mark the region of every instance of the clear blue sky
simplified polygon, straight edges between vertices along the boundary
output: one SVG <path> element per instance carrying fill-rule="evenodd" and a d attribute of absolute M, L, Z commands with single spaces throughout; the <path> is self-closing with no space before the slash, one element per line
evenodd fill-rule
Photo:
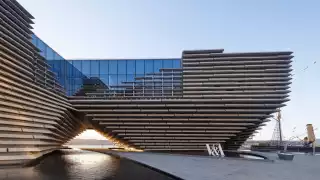
<path fill-rule="evenodd" d="M 245 51 L 264 51 L 287 50 L 293 51 L 295 56 L 293 66 L 295 75 L 291 90 L 291 100 L 283 110 L 283 123 L 284 135 L 287 137 L 304 133 L 306 124 L 311 123 L 320 129 L 320 60 L 319 56 L 320 50 L 320 1 L 316 0 L 311 1 L 291 0 L 268 0 L 262 1 L 250 0 L 166 0 L 51 0 L 18 0 L 35 18 L 34 32 L 48 44 L 65 58 L 119 58 L 180 57 L 183 49 L 199 49 L 224 48 L 226 52 Z M 275 122 L 271 122 L 255 137 L 259 139 L 271 139 Z M 316 130 L 316 135 L 320 138 L 320 131 Z M 296 132 L 292 133 L 293 127 L 296 127 Z M 302 70 L 308 66 L 307 70 Z"/>

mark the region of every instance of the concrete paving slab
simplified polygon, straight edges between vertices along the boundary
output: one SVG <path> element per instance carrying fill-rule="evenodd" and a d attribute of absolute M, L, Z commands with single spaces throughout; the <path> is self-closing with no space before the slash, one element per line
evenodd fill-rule
<path fill-rule="evenodd" d="M 231 158 L 217 158 L 202 156 L 179 155 L 165 154 L 127 152 L 105 151 L 103 153 L 109 153 L 125 158 L 133 160 L 151 167 L 155 168 L 186 180 L 262 180 L 311 180 L 320 177 L 320 156 L 313 156 L 301 154 L 297 154 L 294 159 L 294 161 L 284 161 L 278 160 L 272 161 L 239 159 Z M 272 156 L 276 159 L 272 154 L 269 155 Z"/>

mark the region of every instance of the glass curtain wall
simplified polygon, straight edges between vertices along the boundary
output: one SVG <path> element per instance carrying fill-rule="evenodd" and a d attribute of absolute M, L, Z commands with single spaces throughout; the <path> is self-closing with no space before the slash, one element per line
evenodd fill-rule
<path fill-rule="evenodd" d="M 76 68 L 75 71 L 80 71 L 85 76 L 89 78 L 98 78 L 106 85 L 110 87 L 114 86 L 119 85 L 123 82 L 131 82 L 135 80 L 135 77 L 142 77 L 148 74 L 159 72 L 163 68 L 180 68 L 181 62 L 180 64 L 180 59 L 131 59 L 125 60 L 69 60 L 70 63 Z M 79 85 L 79 77 L 76 77 L 73 72 L 71 79 L 77 79 L 74 85 L 76 90 Z M 75 91 L 72 87 L 70 91 Z"/>
<path fill-rule="evenodd" d="M 181 63 L 179 58 L 171 59 L 128 59 L 114 60 L 110 59 L 88 60 L 66 60 L 56 52 L 49 46 L 39 38 L 35 35 L 32 36 L 32 41 L 35 46 L 39 48 L 40 52 L 40 55 L 44 57 L 48 62 L 51 67 L 51 70 L 56 74 L 56 78 L 60 85 L 66 89 L 67 95 L 71 96 L 77 93 L 83 86 L 84 81 L 88 79 L 98 79 L 99 82 L 103 82 L 103 84 L 110 87 L 114 86 L 119 85 L 123 82 L 134 81 L 135 77 L 142 77 L 148 74 L 160 72 L 160 69 L 167 68 L 181 68 Z"/>
<path fill-rule="evenodd" d="M 33 34 L 32 37 L 32 43 L 40 50 L 39 54 L 46 59 L 51 69 L 55 74 L 56 76 L 56 80 L 66 91 L 67 95 L 71 95 L 75 93 L 77 89 L 81 88 L 83 83 L 83 79 L 87 78 L 78 70 L 71 64 L 67 61 L 60 55 L 38 37 L 37 36 Z"/>

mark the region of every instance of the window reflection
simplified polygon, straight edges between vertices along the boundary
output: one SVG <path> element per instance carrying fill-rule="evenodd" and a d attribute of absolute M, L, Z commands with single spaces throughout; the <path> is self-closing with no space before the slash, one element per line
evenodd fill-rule
<path fill-rule="evenodd" d="M 133 82 L 134 80 L 135 75 L 133 74 L 127 74 L 126 76 L 126 80 L 129 82 Z"/>
<path fill-rule="evenodd" d="M 145 73 L 144 69 L 145 67 L 144 60 L 138 60 L 134 61 L 136 62 L 136 74 L 144 74 Z"/>
<path fill-rule="evenodd" d="M 124 74 L 120 74 L 122 75 L 118 75 L 118 77 L 117 82 L 118 80 L 117 84 L 119 85 L 126 81 L 126 75 Z"/>
<path fill-rule="evenodd" d="M 90 60 L 83 60 L 82 63 L 82 71 L 81 72 L 85 75 L 90 76 Z"/>
<path fill-rule="evenodd" d="M 102 82 L 106 85 L 109 85 L 109 75 L 105 74 L 100 74 L 100 78 Z"/>
<path fill-rule="evenodd" d="M 173 68 L 173 61 L 171 60 L 164 60 L 163 63 L 163 68 Z"/>
<path fill-rule="evenodd" d="M 135 81 L 135 77 L 143 77 L 147 74 L 158 72 L 163 68 L 180 68 L 181 64 L 179 59 L 157 59 L 153 60 L 77 60 L 65 61 L 65 64 L 59 64 L 51 63 L 56 70 L 59 79 L 61 79 L 67 75 L 67 80 L 60 80 L 64 85 L 67 89 L 69 95 L 70 92 L 74 93 L 80 89 L 83 85 L 83 77 L 91 78 L 95 77 L 100 79 L 102 83 L 103 83 L 111 88 L 115 88 L 120 89 L 119 85 L 123 84 L 125 82 L 131 82 Z M 68 67 L 68 62 L 71 67 Z M 57 58 L 61 58 L 58 55 Z"/>
<path fill-rule="evenodd" d="M 117 75 L 116 74 L 114 75 L 109 75 L 109 85 L 112 86 L 116 85 L 117 83 Z"/>
<path fill-rule="evenodd" d="M 65 62 L 66 66 L 67 70 L 66 68 L 67 72 L 67 78 L 68 78 L 72 77 L 73 73 L 73 69 L 77 69 L 75 68 L 74 68 L 70 62 L 61 60 L 59 60 Z"/>
<path fill-rule="evenodd" d="M 36 46 L 38 46 L 38 41 L 39 41 L 38 37 L 36 37 L 33 33 L 32 36 L 32 43 Z"/>
<path fill-rule="evenodd" d="M 93 76 L 98 77 L 99 73 L 99 60 L 90 60 L 90 72 L 91 76 Z"/>
<path fill-rule="evenodd" d="M 110 60 L 109 63 L 109 74 L 117 74 L 117 60 Z"/>
<path fill-rule="evenodd" d="M 124 60 L 119 60 L 117 61 L 118 65 L 118 72 L 116 73 L 121 74 L 126 74 L 126 61 Z"/>
<path fill-rule="evenodd" d="M 175 59 L 177 60 L 173 60 L 173 68 L 180 68 L 181 66 L 181 64 L 180 59 Z"/>
<path fill-rule="evenodd" d="M 119 85 L 127 81 L 131 82 L 135 81 L 135 77 L 142 77 L 148 74 L 159 72 L 163 68 L 181 68 L 181 59 L 142 59 L 134 60 L 136 59 L 120 60 L 71 60 L 67 61 L 50 47 L 35 35 L 32 35 L 32 43 L 41 50 L 40 55 L 47 59 L 49 64 L 51 65 L 51 70 L 55 72 L 57 81 L 65 88 L 68 95 L 72 95 L 78 91 L 83 87 L 83 83 L 84 79 L 95 77 L 100 79 L 105 85 L 114 86 Z"/>
<path fill-rule="evenodd" d="M 102 82 L 106 85 L 109 85 L 109 78 L 100 78 Z"/>
<path fill-rule="evenodd" d="M 145 74 L 136 74 L 135 78 L 136 77 L 140 77 L 138 78 L 144 77 Z"/>
<path fill-rule="evenodd" d="M 46 49 L 46 53 L 45 58 L 48 60 L 54 60 L 54 54 L 52 49 L 48 47 Z"/>
<path fill-rule="evenodd" d="M 159 72 L 160 70 L 163 66 L 163 61 L 161 60 L 154 60 L 154 71 L 152 72 Z"/>
<path fill-rule="evenodd" d="M 40 50 L 41 51 L 40 54 L 41 56 L 46 57 L 46 47 L 45 43 L 41 40 L 39 38 L 37 45 L 37 46 Z"/>
<path fill-rule="evenodd" d="M 76 78 L 81 77 L 82 62 L 83 61 L 78 60 L 74 60 L 73 62 L 72 60 L 72 64 L 74 67 L 72 70 L 73 73 L 72 74 L 73 77 L 78 77 Z"/>
<path fill-rule="evenodd" d="M 154 71 L 154 61 L 152 60 L 145 60 L 145 71 L 146 75 L 148 73 L 153 73 Z"/>
<path fill-rule="evenodd" d="M 127 65 L 126 63 L 127 70 L 126 73 L 129 74 L 135 74 L 136 73 L 136 69 L 135 62 L 134 60 L 128 60 L 126 61 Z"/>
<path fill-rule="evenodd" d="M 100 64 L 99 69 L 100 74 L 107 74 L 105 75 L 109 74 L 109 68 L 108 64 L 109 66 L 109 61 L 105 60 L 100 60 Z"/>

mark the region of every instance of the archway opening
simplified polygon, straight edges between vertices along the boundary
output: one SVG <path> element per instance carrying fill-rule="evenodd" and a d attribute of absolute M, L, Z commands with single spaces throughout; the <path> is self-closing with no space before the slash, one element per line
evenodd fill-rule
<path fill-rule="evenodd" d="M 111 141 L 95 130 L 93 129 L 87 129 L 69 141 L 65 144 L 63 145 L 71 148 L 84 149 L 86 148 L 91 149 L 105 149 L 116 148 L 116 147 L 112 141 Z"/>

